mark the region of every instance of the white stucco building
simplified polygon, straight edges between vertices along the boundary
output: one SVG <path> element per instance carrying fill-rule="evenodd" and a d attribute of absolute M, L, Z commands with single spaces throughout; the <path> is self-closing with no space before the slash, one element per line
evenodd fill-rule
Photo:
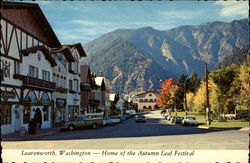
<path fill-rule="evenodd" d="M 1 36 L 2 34 L 1 43 L 2 44 L 1 51 L 1 132 L 3 135 L 19 131 L 22 126 L 28 129 L 28 124 L 31 119 L 36 119 L 38 128 L 46 128 L 51 127 L 52 101 L 52 93 L 55 89 L 55 83 L 52 82 L 52 67 L 57 65 L 49 53 L 49 49 L 52 48 L 61 47 L 61 45 L 41 10 L 38 4 L 9 2 L 1 2 L 1 11 L 2 15 L 1 24 Z"/>

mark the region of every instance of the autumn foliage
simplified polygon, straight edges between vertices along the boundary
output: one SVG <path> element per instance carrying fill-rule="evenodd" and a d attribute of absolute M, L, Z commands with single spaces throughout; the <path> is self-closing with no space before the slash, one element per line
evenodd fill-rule
<path fill-rule="evenodd" d="M 166 80 L 167 81 L 162 82 L 161 86 L 161 90 L 160 88 L 159 93 L 157 97 L 157 105 L 160 107 L 168 107 L 173 105 L 174 103 L 174 98 L 175 92 L 178 87 L 176 83 L 173 78 L 170 78 Z"/>

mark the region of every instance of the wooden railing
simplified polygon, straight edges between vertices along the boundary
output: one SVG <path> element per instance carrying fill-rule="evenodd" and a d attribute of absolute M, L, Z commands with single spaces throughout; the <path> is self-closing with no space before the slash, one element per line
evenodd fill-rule
<path fill-rule="evenodd" d="M 41 79 L 39 79 L 32 77 L 28 76 L 24 76 L 23 79 L 23 85 L 26 86 L 30 86 L 40 88 L 52 90 L 54 91 L 56 87 L 56 84 L 53 82 L 46 81 Z"/>

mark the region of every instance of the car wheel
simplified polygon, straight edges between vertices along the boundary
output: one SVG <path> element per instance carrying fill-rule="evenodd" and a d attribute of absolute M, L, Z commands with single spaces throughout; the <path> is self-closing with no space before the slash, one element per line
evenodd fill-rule
<path fill-rule="evenodd" d="M 75 129 L 74 125 L 69 125 L 68 129 L 69 131 L 73 131 Z"/>
<path fill-rule="evenodd" d="M 98 124 L 94 123 L 92 125 L 93 130 L 94 129 L 98 128 Z"/>

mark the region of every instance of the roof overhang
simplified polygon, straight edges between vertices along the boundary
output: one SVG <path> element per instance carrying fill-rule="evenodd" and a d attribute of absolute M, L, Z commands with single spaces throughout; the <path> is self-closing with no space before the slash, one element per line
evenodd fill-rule
<path fill-rule="evenodd" d="M 61 46 L 66 47 L 71 47 L 69 48 L 75 47 L 82 58 L 83 57 L 87 57 L 86 53 L 85 53 L 84 49 L 81 44 L 82 43 L 76 43 L 74 44 L 64 44 Z"/>
<path fill-rule="evenodd" d="M 61 44 L 58 39 L 46 18 L 39 6 L 38 4 L 30 3 L 11 2 L 1 1 L 1 18 L 6 21 L 21 29 L 25 32 L 27 33 L 41 42 L 50 47 L 61 47 Z M 33 24 L 34 28 L 31 28 Z M 28 19 L 32 19 L 33 20 L 28 20 Z"/>
<path fill-rule="evenodd" d="M 56 66 L 57 65 L 55 61 L 52 56 L 51 56 L 49 51 L 44 47 L 46 46 L 35 46 L 21 51 L 25 57 L 26 56 L 27 56 L 31 54 L 31 53 L 35 53 L 40 50 L 41 51 L 42 51 L 45 56 L 45 57 L 50 63 L 52 67 Z"/>
<path fill-rule="evenodd" d="M 64 55 L 68 62 L 75 62 L 75 60 L 72 54 L 68 48 L 58 48 L 60 49 L 56 48 L 58 49 L 52 49 L 50 52 L 53 54 L 58 53 L 62 53 Z"/>

